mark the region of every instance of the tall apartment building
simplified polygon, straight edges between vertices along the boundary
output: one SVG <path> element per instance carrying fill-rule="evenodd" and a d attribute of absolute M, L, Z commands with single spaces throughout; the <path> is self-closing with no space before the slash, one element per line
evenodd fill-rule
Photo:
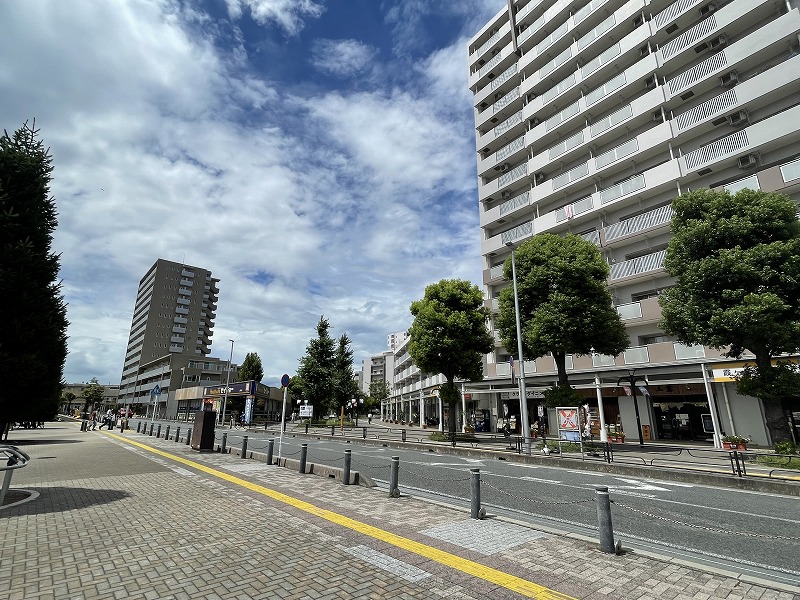
<path fill-rule="evenodd" d="M 575 233 L 596 244 L 611 267 L 610 284 L 616 306 L 630 333 L 630 346 L 621 356 L 568 356 L 571 381 L 589 397 L 603 396 L 607 421 L 623 427 L 631 438 L 636 436 L 635 406 L 618 379 L 635 370 L 642 420 L 650 437 L 696 437 L 708 431 L 712 411 L 724 432 L 753 436 L 754 443 L 769 443 L 757 400 L 737 396 L 732 377 L 742 364 L 724 359 L 716 349 L 682 345 L 659 329 L 658 294 L 675 282 L 662 270 L 672 213 L 670 203 L 677 195 L 697 188 L 760 189 L 800 197 L 800 13 L 798 0 L 509 0 L 507 7 L 496 14 L 469 42 L 469 86 L 474 95 L 479 205 L 485 292 L 489 308 L 496 312 L 498 292 L 509 283 L 502 277 L 502 266 L 513 246 L 540 232 Z M 509 351 L 498 341 L 488 360 L 485 382 L 471 386 L 478 405 L 498 415 L 504 404 L 519 414 L 519 395 L 510 379 Z M 537 417 L 536 396 L 555 381 L 554 361 L 548 356 L 525 362 L 531 420 Z"/>
<path fill-rule="evenodd" d="M 162 259 L 158 259 L 140 280 L 120 384 L 119 402 L 128 405 L 148 405 L 151 401 L 151 392 L 157 385 L 161 391 L 157 404 L 159 414 L 173 416 L 178 409 L 174 391 L 188 381 L 196 385 L 203 382 L 220 383 L 227 379 L 228 362 L 209 357 L 218 297 L 218 280 L 207 270 Z M 198 407 L 183 407 L 190 410 Z"/>

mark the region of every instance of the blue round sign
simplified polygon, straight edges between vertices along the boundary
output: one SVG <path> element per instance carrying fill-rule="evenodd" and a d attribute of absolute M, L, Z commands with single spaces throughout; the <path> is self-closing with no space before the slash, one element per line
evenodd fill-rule
<path fill-rule="evenodd" d="M 288 387 L 288 386 L 290 382 L 290 378 L 288 374 L 284 374 L 281 379 L 281 383 L 282 387 Z"/>

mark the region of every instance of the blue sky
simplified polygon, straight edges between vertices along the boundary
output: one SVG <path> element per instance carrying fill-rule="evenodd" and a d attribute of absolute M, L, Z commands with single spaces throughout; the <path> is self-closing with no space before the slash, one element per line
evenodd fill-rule
<path fill-rule="evenodd" d="M 61 274 L 70 323 L 66 381 L 119 382 L 138 281 L 158 257 L 210 269 L 221 281 L 212 355 L 228 358 L 228 339 L 235 339 L 234 362 L 253 350 L 262 357 L 266 383 L 276 384 L 283 372 L 293 374 L 320 315 L 328 317 L 335 335 L 348 332 L 357 362 L 385 349 L 387 334 L 410 327 L 409 306 L 431 282 L 456 277 L 479 283 L 481 270 L 471 96 L 467 89 L 467 39 L 507 2 L 503 0 L 120 0 L 73 2 L 58 0 L 5 0 L 0 3 L 0 126 L 11 131 L 33 117 L 54 158 L 52 191 L 60 214 L 53 250 L 61 254 Z"/>

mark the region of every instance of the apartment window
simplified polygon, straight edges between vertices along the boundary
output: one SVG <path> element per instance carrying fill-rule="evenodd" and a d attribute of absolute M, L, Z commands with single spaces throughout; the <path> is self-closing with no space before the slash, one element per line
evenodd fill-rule
<path fill-rule="evenodd" d="M 800 159 L 796 160 L 780 167 L 780 169 L 784 182 L 788 182 L 800 178 Z"/>
<path fill-rule="evenodd" d="M 752 190 L 761 190 L 757 175 L 754 175 L 723 185 L 722 187 L 730 193 L 734 194 L 743 189 L 748 188 Z M 800 177 L 800 173 L 798 173 L 798 177 Z"/>
<path fill-rule="evenodd" d="M 643 346 L 651 344 L 667 342 L 671 341 L 670 337 L 661 333 L 656 335 L 642 336 L 639 337 L 641 347 Z"/>

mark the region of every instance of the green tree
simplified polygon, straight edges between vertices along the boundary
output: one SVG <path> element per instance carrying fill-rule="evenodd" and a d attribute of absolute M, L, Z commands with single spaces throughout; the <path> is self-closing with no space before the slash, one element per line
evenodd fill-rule
<path fill-rule="evenodd" d="M 98 409 L 103 400 L 103 395 L 105 390 L 103 386 L 99 384 L 97 378 L 92 378 L 89 384 L 82 390 L 82 396 L 84 399 L 84 412 L 89 411 L 90 407 L 93 409 Z"/>
<path fill-rule="evenodd" d="M 353 368 L 353 352 L 350 348 L 351 339 L 344 333 L 338 340 L 334 357 L 333 374 L 333 392 L 332 397 L 333 401 L 332 406 L 338 410 L 343 406 L 349 406 L 350 400 L 360 396 L 357 382 L 354 379 Z"/>
<path fill-rule="evenodd" d="M 523 353 L 526 360 L 552 353 L 558 373 L 558 384 L 549 395 L 555 403 L 573 403 L 576 397 L 570 387 L 566 367 L 566 354 L 587 355 L 593 351 L 609 355 L 617 355 L 628 347 L 629 339 L 618 313 L 613 306 L 611 294 L 607 282 L 610 269 L 593 243 L 571 234 L 563 237 L 547 233 L 535 235 L 515 249 L 515 255 Z M 499 301 L 500 312 L 496 320 L 501 339 L 506 348 L 513 352 L 517 347 L 516 316 L 512 284 L 501 290 Z M 504 275 L 508 280 L 512 280 L 512 262 L 509 256 L 504 265 Z"/>
<path fill-rule="evenodd" d="M 370 410 L 379 410 L 382 401 L 390 396 L 391 392 L 388 382 L 384 380 L 371 381 L 369 388 L 369 393 L 365 401 L 365 409 Z"/>
<path fill-rule="evenodd" d="M 488 311 L 483 304 L 483 297 L 479 288 L 467 281 L 456 279 L 450 280 L 444 279 L 426 287 L 423 299 L 412 302 L 410 309 L 414 319 L 410 331 L 409 352 L 416 365 L 421 371 L 429 373 L 441 373 L 447 381 L 440 389 L 442 401 L 449 404 L 449 431 L 454 437 L 456 429 L 456 405 L 460 399 L 460 393 L 454 383 L 456 378 L 477 382 L 483 378 L 483 355 L 491 351 L 493 347 L 493 340 L 486 327 Z"/>
<path fill-rule="evenodd" d="M 322 315 L 316 327 L 317 337 L 309 341 L 306 349 L 306 353 L 300 360 L 297 375 L 299 379 L 297 386 L 301 389 L 300 398 L 313 406 L 318 415 L 327 413 L 327 411 L 337 409 L 333 398 L 335 350 L 335 340 L 329 335 L 330 323 Z"/>
<path fill-rule="evenodd" d="M 681 195 L 673 201 L 672 238 L 668 245 L 665 266 L 668 273 L 677 278 L 677 283 L 660 296 L 663 330 L 687 344 L 701 344 L 726 351 L 724 356 L 740 358 L 747 349 L 755 356 L 755 366 L 745 378 L 741 393 L 757 395 L 763 402 L 767 427 L 774 442 L 790 439 L 783 406 L 798 393 L 797 380 L 783 367 L 772 365 L 772 357 L 797 351 L 800 346 L 800 224 L 797 218 L 797 204 L 787 196 L 745 188 L 733 195 L 726 191 L 698 190 Z"/>
<path fill-rule="evenodd" d="M 0 380 L 4 381 L 0 395 L 0 431 L 4 431 L 8 421 L 42 421 L 51 419 L 56 414 L 62 389 L 62 375 L 67 352 L 67 329 L 66 308 L 58 279 L 59 257 L 51 251 L 52 236 L 57 224 L 57 212 L 54 200 L 49 194 L 53 159 L 39 138 L 39 131 L 26 123 L 10 137 L 6 131 L 0 138 L 0 294 L 4 304 L 3 317 L 0 321 Z"/>
<path fill-rule="evenodd" d="M 253 380 L 260 383 L 264 374 L 261 360 L 258 354 L 253 352 L 247 354 L 242 364 L 238 370 L 238 377 L 240 381 L 248 381 Z"/>

